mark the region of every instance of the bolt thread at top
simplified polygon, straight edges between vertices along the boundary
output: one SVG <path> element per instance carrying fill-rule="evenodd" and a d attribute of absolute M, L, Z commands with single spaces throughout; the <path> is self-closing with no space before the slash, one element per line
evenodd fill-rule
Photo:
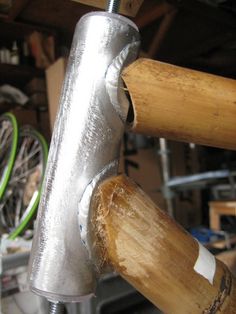
<path fill-rule="evenodd" d="M 119 11 L 120 4 L 120 0 L 108 0 L 107 8 L 107 12 L 112 13 L 118 13 Z"/>

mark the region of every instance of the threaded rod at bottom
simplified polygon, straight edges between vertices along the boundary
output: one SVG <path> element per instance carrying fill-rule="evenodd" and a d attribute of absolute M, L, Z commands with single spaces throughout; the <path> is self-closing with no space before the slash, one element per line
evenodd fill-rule
<path fill-rule="evenodd" d="M 62 303 L 56 303 L 50 302 L 49 314 L 63 314 L 64 312 L 64 304 Z"/>

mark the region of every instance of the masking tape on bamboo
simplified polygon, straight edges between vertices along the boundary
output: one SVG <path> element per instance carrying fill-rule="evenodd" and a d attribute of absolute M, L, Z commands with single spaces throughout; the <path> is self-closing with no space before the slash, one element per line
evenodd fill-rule
<path fill-rule="evenodd" d="M 216 269 L 216 264 L 215 257 L 202 245 L 198 242 L 199 248 L 199 253 L 198 257 L 194 266 L 194 270 L 205 278 L 212 284 L 213 284 L 214 277 Z"/>

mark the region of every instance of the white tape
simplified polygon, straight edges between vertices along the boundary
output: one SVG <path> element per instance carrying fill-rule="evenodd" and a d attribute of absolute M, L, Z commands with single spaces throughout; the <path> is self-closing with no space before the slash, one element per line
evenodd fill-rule
<path fill-rule="evenodd" d="M 205 278 L 212 284 L 213 284 L 214 277 L 216 269 L 216 264 L 215 257 L 203 246 L 198 242 L 199 248 L 199 253 L 198 257 L 194 266 L 194 270 Z"/>

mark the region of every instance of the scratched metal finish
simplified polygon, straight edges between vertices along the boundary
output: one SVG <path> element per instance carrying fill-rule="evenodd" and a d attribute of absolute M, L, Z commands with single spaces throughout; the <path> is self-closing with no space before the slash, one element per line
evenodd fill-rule
<path fill-rule="evenodd" d="M 70 302 L 77 302 L 94 294 L 96 274 L 88 252 L 88 222 L 91 193 L 87 193 L 96 183 L 108 176 L 116 173 L 120 142 L 124 129 L 124 123 L 129 105 L 125 98 L 120 79 L 120 72 L 124 66 L 136 59 L 139 42 L 139 36 L 136 26 L 129 20 L 118 15 L 102 12 L 94 12 L 83 17 L 77 24 L 73 41 L 60 103 L 60 107 L 53 134 L 44 184 L 37 220 L 37 225 L 33 243 L 30 265 L 30 283 L 33 291 L 53 301 Z"/>

